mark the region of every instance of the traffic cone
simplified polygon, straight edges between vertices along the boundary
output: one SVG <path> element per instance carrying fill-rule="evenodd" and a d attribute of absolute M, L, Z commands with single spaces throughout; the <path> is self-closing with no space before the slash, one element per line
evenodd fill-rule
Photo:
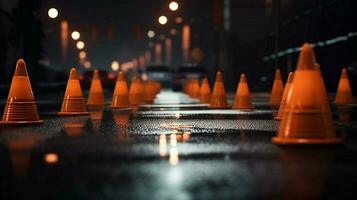
<path fill-rule="evenodd" d="M 190 82 L 190 83 L 187 88 L 188 93 L 191 98 L 195 98 L 198 99 L 199 97 L 200 87 L 198 79 L 194 78 L 195 79 L 191 79 Z"/>
<path fill-rule="evenodd" d="M 4 113 L 1 122 L 0 120 L 0 125 L 35 125 L 42 124 L 44 120 L 40 120 L 37 109 L 31 86 L 26 67 L 25 61 L 21 59 L 17 61 L 15 72 L 12 80 L 8 97 L 6 104 Z"/>
<path fill-rule="evenodd" d="M 342 71 L 338 87 L 336 94 L 335 100 L 335 104 L 341 105 L 352 104 L 353 102 L 353 100 L 351 88 L 346 68 L 343 68 Z"/>
<path fill-rule="evenodd" d="M 111 108 L 116 109 L 125 108 L 129 108 L 129 104 L 128 89 L 127 85 L 123 72 L 120 71 L 118 75 L 114 92 L 112 100 Z"/>
<path fill-rule="evenodd" d="M 89 94 L 87 105 L 88 106 L 100 106 L 104 105 L 104 97 L 103 90 L 100 79 L 99 74 L 97 68 L 95 71 L 94 69 L 93 77 L 90 89 Z"/>
<path fill-rule="evenodd" d="M 152 81 L 147 81 L 143 83 L 144 92 L 143 93 L 143 101 L 147 103 L 152 103 L 154 94 L 154 88 L 153 86 Z"/>
<path fill-rule="evenodd" d="M 332 116 L 327 99 L 327 95 L 325 90 L 323 81 L 320 72 L 315 69 L 315 61 L 312 47 L 308 44 L 304 44 L 300 53 L 296 69 L 294 75 L 294 81 L 290 99 L 287 103 L 286 108 L 283 114 L 277 137 L 272 138 L 272 142 L 279 145 L 330 145 L 339 144 L 343 141 L 336 136 L 332 121 Z"/>
<path fill-rule="evenodd" d="M 79 80 L 78 81 L 77 73 L 75 68 L 72 68 L 70 72 L 69 78 L 67 84 L 67 86 L 64 97 L 61 110 L 58 114 L 62 116 L 85 115 L 89 115 L 89 112 L 87 111 L 82 92 Z"/>
<path fill-rule="evenodd" d="M 294 72 L 290 72 L 284 90 L 281 103 L 280 102 L 279 110 L 277 114 L 274 118 L 276 120 L 281 120 L 283 113 L 287 103 L 292 95 L 289 95 L 289 94 L 293 85 Z"/>
<path fill-rule="evenodd" d="M 283 83 L 281 78 L 281 74 L 279 69 L 277 69 L 275 73 L 275 77 L 272 89 L 270 98 L 269 103 L 272 108 L 277 108 L 280 104 L 282 97 L 284 88 Z"/>
<path fill-rule="evenodd" d="M 213 108 L 227 108 L 230 106 L 228 106 L 226 94 L 223 81 L 222 78 L 221 72 L 219 70 L 216 75 L 216 78 L 213 90 L 211 97 L 210 106 L 208 107 Z"/>
<path fill-rule="evenodd" d="M 201 85 L 199 93 L 199 98 L 201 103 L 204 104 L 210 104 L 211 96 L 211 90 L 208 82 L 208 78 L 206 77 L 205 77 L 202 82 Z"/>
<path fill-rule="evenodd" d="M 249 89 L 246 78 L 245 73 L 241 74 L 239 83 L 238 85 L 234 103 L 232 108 L 235 109 L 252 109 L 254 108 L 252 104 L 252 99 L 250 94 Z"/>
<path fill-rule="evenodd" d="M 129 102 L 131 106 L 137 106 L 141 103 L 142 95 L 142 91 L 140 81 L 136 76 L 133 76 L 131 84 L 129 91 Z"/>

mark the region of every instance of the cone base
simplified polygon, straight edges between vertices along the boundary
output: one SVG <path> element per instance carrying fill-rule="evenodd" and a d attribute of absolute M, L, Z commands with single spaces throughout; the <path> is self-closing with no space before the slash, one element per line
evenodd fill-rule
<path fill-rule="evenodd" d="M 110 109 L 115 110 L 128 110 L 128 111 L 133 109 L 130 107 L 118 107 L 110 106 Z"/>
<path fill-rule="evenodd" d="M 88 112 L 58 112 L 57 114 L 61 116 L 85 116 L 91 114 Z"/>
<path fill-rule="evenodd" d="M 282 117 L 278 116 L 274 116 L 274 120 L 281 121 L 282 119 Z"/>
<path fill-rule="evenodd" d="M 38 120 L 36 121 L 0 121 L 0 126 L 15 126 L 30 125 L 40 125 L 44 123 L 44 121 L 42 120 Z"/>
<path fill-rule="evenodd" d="M 341 145 L 342 143 L 342 139 L 340 138 L 332 138 L 324 139 L 304 138 L 287 138 L 273 137 L 272 140 L 273 143 L 278 145 L 285 146 L 330 146 Z"/>

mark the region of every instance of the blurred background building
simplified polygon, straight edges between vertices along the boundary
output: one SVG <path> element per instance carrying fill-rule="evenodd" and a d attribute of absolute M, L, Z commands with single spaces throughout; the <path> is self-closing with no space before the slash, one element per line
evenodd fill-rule
<path fill-rule="evenodd" d="M 177 0 L 179 7 L 174 11 L 169 9 L 170 0 L 100 0 L 80 0 L 76 1 L 64 0 L 0 0 L 0 84 L 8 85 L 11 79 L 15 63 L 18 58 L 24 58 L 27 63 L 32 82 L 34 87 L 65 82 L 66 74 L 71 66 L 75 66 L 82 73 L 97 68 L 111 74 L 120 69 L 138 73 L 145 71 L 146 66 L 155 63 L 168 65 L 173 72 L 180 66 L 197 64 L 204 67 L 212 83 L 216 70 L 222 70 L 226 88 L 234 92 L 240 72 L 246 72 L 252 91 L 269 91 L 272 83 L 275 68 L 281 68 L 285 80 L 288 72 L 294 70 L 299 48 L 305 41 L 315 44 L 316 57 L 321 66 L 328 90 L 335 91 L 341 67 L 348 67 L 352 85 L 356 85 L 357 62 L 357 16 L 355 12 L 357 5 L 356 0 L 193 0 Z M 163 25 L 158 22 L 159 16 L 165 16 L 168 22 Z M 51 18 L 49 11 L 53 7 L 59 12 Z M 79 38 L 73 39 L 73 31 L 79 31 Z"/>

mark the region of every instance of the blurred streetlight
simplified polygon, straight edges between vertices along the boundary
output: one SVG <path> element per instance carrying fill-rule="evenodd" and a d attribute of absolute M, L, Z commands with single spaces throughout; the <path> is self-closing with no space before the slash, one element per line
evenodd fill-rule
<path fill-rule="evenodd" d="M 177 30 L 175 29 L 171 29 L 170 32 L 171 35 L 176 35 L 177 34 Z"/>
<path fill-rule="evenodd" d="M 154 38 L 155 36 L 155 32 L 153 30 L 149 30 L 147 33 L 147 36 L 150 38 Z"/>
<path fill-rule="evenodd" d="M 85 47 L 85 43 L 82 41 L 78 41 L 76 45 L 76 47 L 80 50 L 81 50 Z"/>
<path fill-rule="evenodd" d="M 183 18 L 181 17 L 176 17 L 176 20 L 175 18 L 176 23 L 181 24 L 183 22 Z"/>
<path fill-rule="evenodd" d="M 178 3 L 174 1 L 170 3 L 169 6 L 170 10 L 172 11 L 176 11 L 179 7 Z"/>
<path fill-rule="evenodd" d="M 80 37 L 80 33 L 77 31 L 73 31 L 71 35 L 72 39 L 74 40 L 78 40 Z"/>
<path fill-rule="evenodd" d="M 48 11 L 48 16 L 53 19 L 57 18 L 58 16 L 58 10 L 55 8 L 50 8 Z"/>
<path fill-rule="evenodd" d="M 120 65 L 118 61 L 113 61 L 111 65 L 111 69 L 114 71 L 118 71 L 119 69 L 119 67 Z"/>
<path fill-rule="evenodd" d="M 89 61 L 85 61 L 84 63 L 84 67 L 87 69 L 89 69 L 91 66 L 91 62 Z"/>
<path fill-rule="evenodd" d="M 81 59 L 85 59 L 86 57 L 86 52 L 82 51 L 79 53 L 79 58 Z"/>
<path fill-rule="evenodd" d="M 166 24 L 168 20 L 166 16 L 161 16 L 158 18 L 158 22 L 162 25 L 165 25 Z"/>

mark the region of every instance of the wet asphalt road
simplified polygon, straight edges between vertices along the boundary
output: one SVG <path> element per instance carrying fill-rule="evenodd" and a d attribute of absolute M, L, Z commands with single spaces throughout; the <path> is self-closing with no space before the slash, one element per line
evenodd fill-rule
<path fill-rule="evenodd" d="M 155 105 L 144 105 L 134 111 L 113 111 L 106 107 L 101 111 L 92 111 L 89 117 L 60 117 L 56 115 L 60 105 L 58 101 L 37 101 L 42 119 L 46 120 L 42 126 L 32 127 L 0 127 L 0 199 L 184 199 L 309 199 L 313 198 L 334 199 L 357 199 L 357 131 L 357 106 L 350 106 L 350 122 L 338 120 L 338 113 L 332 105 L 335 126 L 340 137 L 345 137 L 343 146 L 324 148 L 282 148 L 272 144 L 271 140 L 280 124 L 272 119 L 273 111 L 266 104 L 266 95 L 254 98 L 255 110 L 248 112 L 232 110 L 208 110 L 206 105 L 200 105 L 181 94 L 164 92 L 160 94 Z"/>

